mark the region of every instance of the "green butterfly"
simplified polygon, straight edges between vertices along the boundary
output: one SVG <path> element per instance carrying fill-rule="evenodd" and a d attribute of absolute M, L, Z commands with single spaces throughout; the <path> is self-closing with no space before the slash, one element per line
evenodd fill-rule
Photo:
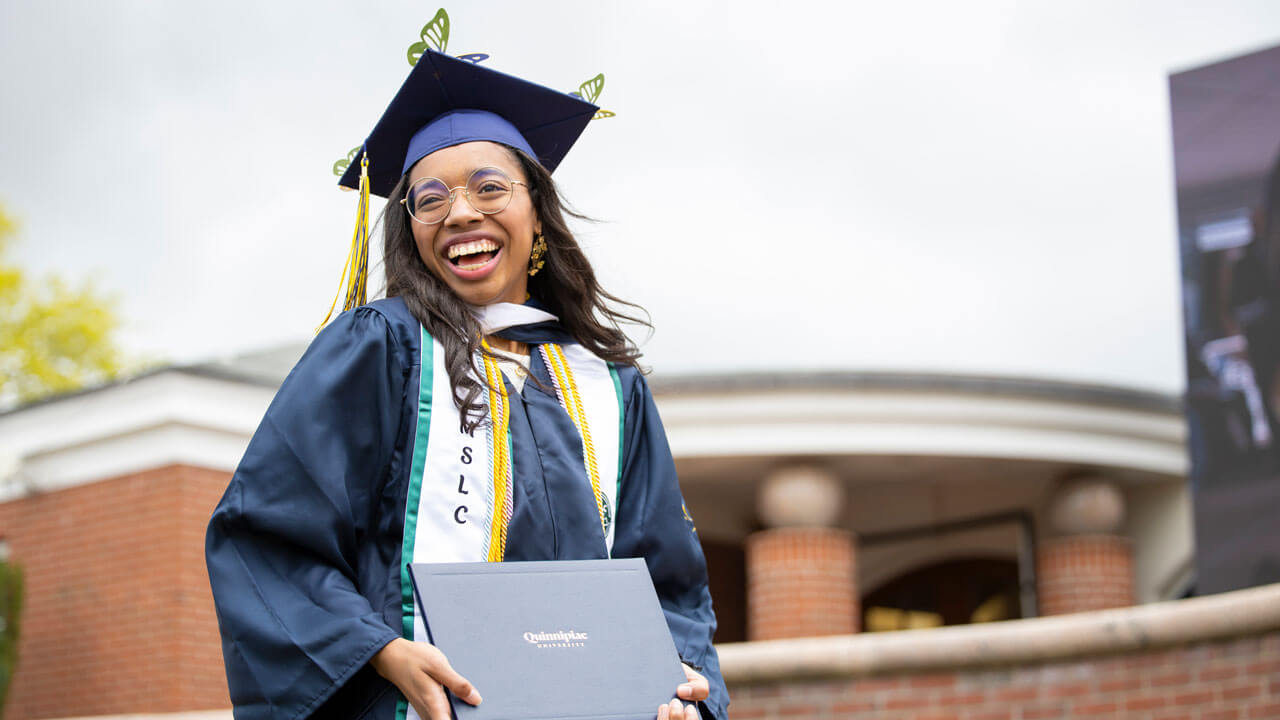
<path fill-rule="evenodd" d="M 434 17 L 422 29 L 420 33 L 420 41 L 412 44 L 407 50 L 407 58 L 410 65 L 414 67 L 423 54 L 429 49 L 434 49 L 445 54 L 450 33 L 450 23 L 448 15 L 444 8 L 440 8 Z M 469 53 L 456 56 L 458 58 L 475 63 L 479 63 L 489 57 L 487 53 Z"/>
<path fill-rule="evenodd" d="M 450 24 L 448 15 L 444 8 L 440 8 L 432 19 L 422 29 L 420 33 L 420 41 L 413 44 L 407 49 L 408 63 L 413 67 L 428 48 L 433 48 L 441 52 L 445 52 L 450 34 Z"/>
<path fill-rule="evenodd" d="M 333 165 L 333 174 L 340 177 L 344 174 L 346 170 L 354 160 L 363 146 L 356 146 L 350 150 L 345 158 L 337 160 Z"/>
<path fill-rule="evenodd" d="M 412 44 L 407 51 L 407 58 L 410 65 L 414 66 L 428 49 L 434 49 L 442 53 L 446 51 L 450 33 L 450 22 L 448 14 L 444 8 L 440 8 L 432 19 L 420 30 L 420 41 Z M 340 159 L 333 164 L 333 173 L 338 176 L 343 175 L 361 148 L 358 146 L 350 151 L 345 159 Z M 485 53 L 469 53 L 456 56 L 460 59 L 474 63 L 478 63 L 490 57 Z"/>
<path fill-rule="evenodd" d="M 604 76 L 602 73 L 580 84 L 578 91 L 569 93 L 569 94 L 595 104 L 603 88 L 604 82 Z M 593 117 L 592 120 L 615 117 L 617 113 L 607 110 L 598 110 Z"/>

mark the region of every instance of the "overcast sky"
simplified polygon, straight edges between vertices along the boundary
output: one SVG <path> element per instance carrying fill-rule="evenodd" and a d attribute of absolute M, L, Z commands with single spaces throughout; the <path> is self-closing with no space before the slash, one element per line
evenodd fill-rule
<path fill-rule="evenodd" d="M 490 66 L 565 90 L 602 71 L 607 80 L 599 102 L 618 116 L 593 123 L 555 175 L 574 206 L 603 222 L 577 227 L 606 288 L 647 307 L 657 330 L 642 348 L 658 374 L 808 368 L 957 372 L 1063 379 L 1178 393 L 1184 385 L 1167 84 L 1168 73 L 1280 43 L 1280 4 L 1273 0 L 1020 2 L 540 2 L 492 0 L 451 5 L 450 53 L 488 51 Z M 22 223 L 15 258 L 33 272 L 58 271 L 118 296 L 128 350 L 174 361 L 196 360 L 307 339 L 333 298 L 354 222 L 355 196 L 337 191 L 331 163 L 363 140 L 409 70 L 404 51 L 440 5 L 430 2 L 9 2 L 0 3 L 0 203 Z"/>

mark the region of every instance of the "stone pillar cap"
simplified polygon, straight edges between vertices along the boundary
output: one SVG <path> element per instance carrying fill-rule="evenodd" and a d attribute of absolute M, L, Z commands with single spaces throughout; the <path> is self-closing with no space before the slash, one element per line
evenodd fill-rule
<path fill-rule="evenodd" d="M 836 524 L 844 507 L 844 489 L 841 482 L 831 472 L 819 467 L 803 465 L 782 467 L 766 477 L 759 489 L 757 497 L 757 510 L 760 517 L 767 526 L 774 528 L 797 527 L 831 527 Z"/>
<path fill-rule="evenodd" d="M 1125 501 L 1122 493 L 1115 483 L 1104 478 L 1095 476 L 1087 476 L 1066 480 L 1055 492 L 1049 507 L 1049 522 L 1054 531 L 1064 535 L 1105 534 L 1119 534 L 1125 518 Z"/>

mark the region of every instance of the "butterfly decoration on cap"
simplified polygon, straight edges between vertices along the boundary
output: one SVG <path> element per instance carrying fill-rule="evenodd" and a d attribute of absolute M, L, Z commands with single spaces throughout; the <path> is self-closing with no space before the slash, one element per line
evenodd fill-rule
<path fill-rule="evenodd" d="M 581 83 L 577 91 L 571 92 L 569 94 L 595 104 L 604 86 L 604 75 L 601 73 L 590 79 Z M 591 120 L 597 120 L 617 116 L 613 111 L 601 109 L 596 112 Z"/>
<path fill-rule="evenodd" d="M 450 25 L 448 14 L 444 8 L 440 8 L 433 19 L 424 26 L 420 33 L 420 41 L 413 44 L 408 48 L 407 55 L 408 61 L 411 66 L 416 65 L 422 54 L 428 48 L 433 48 L 442 53 L 446 52 L 447 44 L 449 39 Z M 466 53 L 456 57 L 475 63 L 479 63 L 489 57 L 487 53 Z"/>
<path fill-rule="evenodd" d="M 444 8 L 440 8 L 432 19 L 420 30 L 420 39 L 408 47 L 406 55 L 410 66 L 415 66 L 422 55 L 430 47 L 442 53 L 446 52 L 450 33 L 450 22 L 448 14 Z M 333 175 L 341 177 L 350 165 L 354 161 L 362 146 L 357 146 L 350 149 L 346 157 L 338 160 L 333 165 Z M 461 59 L 475 63 L 479 63 L 489 58 L 488 53 L 468 53 L 455 56 Z"/>

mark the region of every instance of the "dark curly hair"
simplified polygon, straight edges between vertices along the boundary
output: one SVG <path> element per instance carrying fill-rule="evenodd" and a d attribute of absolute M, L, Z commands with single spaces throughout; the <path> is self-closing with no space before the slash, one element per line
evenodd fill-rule
<path fill-rule="evenodd" d="M 588 260 L 567 225 L 565 214 L 586 221 L 586 217 L 567 208 L 548 170 L 523 152 L 502 144 L 519 164 L 526 177 L 531 200 L 548 246 L 543 269 L 529 280 L 528 292 L 559 318 L 563 327 L 579 343 L 605 361 L 638 367 L 639 349 L 619 328 L 622 322 L 652 327 L 642 307 L 618 298 L 602 289 Z M 411 312 L 442 347 L 454 398 L 468 430 L 472 430 L 484 419 L 485 405 L 478 401 L 484 386 L 471 375 L 473 356 L 482 350 L 479 324 L 465 304 L 445 282 L 431 273 L 420 256 L 411 229 L 409 217 L 397 200 L 406 194 L 410 176 L 406 173 L 392 191 L 380 219 L 383 229 L 386 297 L 400 296 Z M 645 315 L 645 319 L 617 309 L 620 305 Z"/>

